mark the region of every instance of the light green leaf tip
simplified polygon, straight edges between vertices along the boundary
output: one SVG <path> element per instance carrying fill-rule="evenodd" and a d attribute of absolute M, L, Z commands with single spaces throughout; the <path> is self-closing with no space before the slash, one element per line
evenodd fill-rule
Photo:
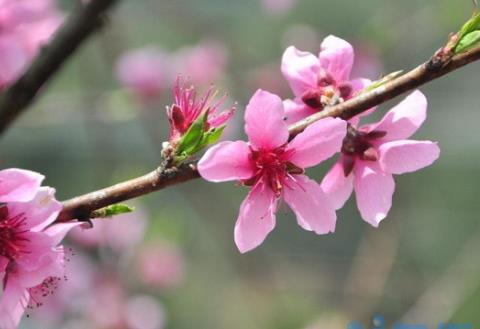
<path fill-rule="evenodd" d="M 111 217 L 115 215 L 118 215 L 132 212 L 136 209 L 133 207 L 131 207 L 125 204 L 115 204 L 97 210 L 92 213 L 92 217 L 97 218 Z"/>

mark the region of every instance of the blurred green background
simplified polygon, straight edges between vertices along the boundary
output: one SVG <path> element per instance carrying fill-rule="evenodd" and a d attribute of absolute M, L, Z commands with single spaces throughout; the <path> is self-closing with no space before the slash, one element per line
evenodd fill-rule
<path fill-rule="evenodd" d="M 165 239 L 177 244 L 185 255 L 187 267 L 184 283 L 166 293 L 154 294 L 165 306 L 167 328 L 252 329 L 327 329 L 346 328 L 349 321 L 358 320 L 370 329 L 373 314 L 384 314 L 388 326 L 397 321 L 429 324 L 431 328 L 444 321 L 467 322 L 480 327 L 480 231 L 478 115 L 479 64 L 473 64 L 420 88 L 429 98 L 429 118 L 415 138 L 438 140 L 443 154 L 433 166 L 419 172 L 396 177 L 397 185 L 392 212 L 376 230 L 361 220 L 353 198 L 338 213 L 337 229 L 334 235 L 321 236 L 299 229 L 290 211 L 280 211 L 276 228 L 262 246 L 242 256 L 233 243 L 233 229 L 239 206 L 247 190 L 232 184 L 212 184 L 198 179 L 136 200 L 151 214 L 146 240 Z M 158 164 L 162 139 L 167 139 L 168 127 L 163 108 L 172 101 L 168 92 L 154 107 L 143 109 L 126 95 L 114 75 L 114 64 L 119 55 L 132 48 L 155 45 L 169 52 L 209 39 L 224 45 L 229 55 L 225 70 L 213 83 L 238 103 L 237 124 L 241 137 L 244 106 L 256 88 L 271 90 L 286 98 L 292 96 L 279 71 L 281 55 L 288 44 L 317 54 L 322 37 L 333 34 L 348 40 L 367 52 L 373 63 L 373 78 L 397 70 L 411 68 L 427 59 L 471 14 L 473 4 L 468 0 L 392 0 L 337 1 L 298 0 L 284 13 L 271 13 L 257 0 L 123 0 L 110 20 L 108 28 L 91 40 L 69 61 L 32 108 L 1 138 L 2 166 L 27 168 L 46 174 L 46 184 L 56 187 L 58 198 L 62 200 L 146 173 Z M 39 323 L 26 320 L 21 328 L 49 328 Z M 330 163 L 311 172 L 312 177 L 320 179 Z M 72 5 L 70 0 L 61 4 L 68 10 Z M 384 105 L 378 112 L 382 115 L 390 105 Z"/>

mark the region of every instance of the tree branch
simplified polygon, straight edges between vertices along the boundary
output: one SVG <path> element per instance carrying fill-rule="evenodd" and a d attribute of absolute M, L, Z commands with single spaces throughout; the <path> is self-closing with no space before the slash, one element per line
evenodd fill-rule
<path fill-rule="evenodd" d="M 289 131 L 291 136 L 295 136 L 302 131 L 309 125 L 314 122 L 327 117 L 340 117 L 344 119 L 349 119 L 371 108 L 394 98 L 408 91 L 415 89 L 424 84 L 445 75 L 470 63 L 480 59 L 480 47 L 462 54 L 454 56 L 445 63 L 439 63 L 438 58 L 434 57 L 405 74 L 369 92 L 365 93 L 339 104 L 312 115 L 290 126 Z"/>
<path fill-rule="evenodd" d="M 147 174 L 106 188 L 80 196 L 71 199 L 63 203 L 64 208 L 56 221 L 68 221 L 73 219 L 86 220 L 90 218 L 92 212 L 103 207 L 127 200 L 159 190 L 169 186 L 200 177 L 195 165 L 186 163 L 177 167 L 168 168 L 167 166 L 160 166 L 155 170 Z"/>
<path fill-rule="evenodd" d="M 480 47 L 470 51 L 453 57 L 445 62 L 439 62 L 435 57 L 407 73 L 371 91 L 334 106 L 312 115 L 288 127 L 291 138 L 304 130 L 307 126 L 318 120 L 328 117 L 339 117 L 348 119 L 371 108 L 389 100 L 407 91 L 412 90 L 430 81 L 480 59 Z M 194 163 L 181 165 L 177 168 L 170 168 L 163 166 L 148 174 L 98 191 L 92 192 L 63 202 L 64 208 L 59 216 L 58 221 L 66 221 L 76 219 L 89 219 L 91 212 L 100 208 L 159 190 L 169 186 L 200 177 Z"/>
<path fill-rule="evenodd" d="M 119 0 L 92 0 L 84 6 L 79 6 L 77 10 L 71 14 L 69 18 L 57 32 L 50 43 L 42 49 L 25 73 L 12 85 L 6 90 L 0 98 L 0 134 L 4 132 L 15 119 L 26 110 L 29 105 L 33 102 L 38 92 L 54 75 L 61 67 L 64 62 L 68 59 L 83 42 L 103 25 L 104 21 L 104 14 Z"/>

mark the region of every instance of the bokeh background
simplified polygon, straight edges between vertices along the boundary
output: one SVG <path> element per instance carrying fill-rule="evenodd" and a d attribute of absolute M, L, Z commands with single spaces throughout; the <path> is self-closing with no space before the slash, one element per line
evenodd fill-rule
<path fill-rule="evenodd" d="M 476 327 L 480 325 L 480 231 L 478 115 L 478 64 L 474 64 L 421 88 L 429 100 L 429 118 L 416 137 L 439 141 L 443 156 L 429 169 L 398 177 L 391 215 L 376 230 L 361 220 L 353 199 L 339 212 L 336 234 L 320 236 L 299 229 L 290 211 L 280 211 L 276 228 L 261 247 L 241 256 L 233 242 L 234 221 L 247 189 L 230 184 L 214 184 L 196 180 L 133 201 L 138 211 L 99 223 L 91 231 L 73 232 L 68 243 L 72 247 L 67 280 L 43 307 L 30 311 L 20 328 L 179 329 L 183 328 L 236 329 L 344 329 L 353 319 L 371 329 L 374 314 L 383 314 L 387 327 L 396 322 L 424 323 L 435 329 L 440 322 L 472 323 Z M 162 140 L 167 139 L 168 127 L 164 108 L 172 101 L 169 89 L 175 73 L 181 73 L 206 88 L 211 82 L 230 96 L 226 103 L 238 102 L 238 112 L 227 137 L 243 138 L 242 117 L 245 103 L 257 88 L 273 91 L 285 98 L 292 96 L 279 71 L 282 52 L 290 44 L 317 54 L 321 40 L 330 33 L 353 42 L 357 51 L 356 74 L 375 79 L 394 70 L 408 69 L 427 59 L 471 14 L 472 4 L 470 0 L 336 1 L 298 0 L 123 0 L 108 22 L 108 28 L 91 40 L 69 61 L 35 104 L 0 140 L 3 167 L 27 168 L 46 174 L 46 184 L 56 187 L 58 199 L 65 199 L 146 173 L 158 165 Z M 157 69 L 164 78 L 158 98 L 144 102 L 127 90 L 117 78 L 116 62 L 125 53 L 146 46 L 164 57 Z M 330 163 L 311 171 L 311 176 L 320 180 Z M 60 4 L 67 12 L 75 2 L 64 0 Z M 379 108 L 379 116 L 400 99 Z"/>

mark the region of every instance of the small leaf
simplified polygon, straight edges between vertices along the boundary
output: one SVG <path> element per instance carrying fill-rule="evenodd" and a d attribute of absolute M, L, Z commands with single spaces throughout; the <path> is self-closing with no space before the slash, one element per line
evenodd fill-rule
<path fill-rule="evenodd" d="M 463 25 L 459 32 L 459 40 L 461 40 L 468 34 L 476 30 L 480 30 L 480 12 L 475 12 L 473 16 Z"/>
<path fill-rule="evenodd" d="M 480 30 L 476 30 L 478 31 L 474 31 L 467 34 L 460 40 L 455 49 L 455 54 L 458 54 L 466 51 L 473 48 L 478 45 L 479 45 L 480 41 Z"/>
<path fill-rule="evenodd" d="M 400 71 L 393 72 L 385 76 L 378 80 L 374 81 L 368 86 L 359 92 L 359 94 L 362 94 L 373 90 L 387 83 L 388 82 L 393 80 L 399 76 L 403 73 L 403 70 L 398 70 Z"/>
<path fill-rule="evenodd" d="M 176 155 L 181 155 L 183 154 L 190 155 L 194 153 L 192 151 L 196 149 L 198 144 L 202 141 L 204 133 L 206 122 L 208 115 L 208 111 L 205 111 L 200 117 L 195 120 L 187 131 L 181 139 L 177 147 Z"/>
<path fill-rule="evenodd" d="M 91 215 L 92 218 L 99 218 L 110 217 L 116 215 L 133 212 L 135 207 L 131 207 L 125 204 L 115 204 L 93 211 Z"/>
<path fill-rule="evenodd" d="M 208 145 L 215 143 L 219 140 L 223 133 L 223 132 L 226 127 L 226 125 L 224 125 L 217 128 L 214 128 L 207 132 L 204 137 L 205 145 L 205 146 Z"/>
<path fill-rule="evenodd" d="M 203 135 L 203 137 L 200 143 L 198 143 L 196 147 L 192 150 L 191 154 L 197 153 L 203 149 L 207 146 L 216 142 L 221 136 L 226 126 L 226 125 L 220 127 L 211 129 Z"/>

